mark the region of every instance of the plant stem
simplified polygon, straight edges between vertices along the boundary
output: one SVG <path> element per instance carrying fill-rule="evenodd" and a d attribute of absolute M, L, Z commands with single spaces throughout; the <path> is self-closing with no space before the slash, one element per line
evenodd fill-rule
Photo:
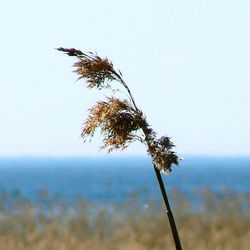
<path fill-rule="evenodd" d="M 172 233 L 173 236 L 176 249 L 177 250 L 182 250 L 182 248 L 180 240 L 177 229 L 174 218 L 168 199 L 166 192 L 161 175 L 159 169 L 154 166 L 154 168 L 157 178 L 161 191 L 165 205 L 167 210 L 166 210 L 168 217 Z M 140 111 L 137 106 L 130 90 L 128 86 L 124 80 L 115 72 L 115 74 L 118 78 L 120 82 L 125 88 L 126 89 L 135 108 L 137 112 L 141 112 Z M 145 135 L 145 140 L 149 148 L 150 148 L 150 142 L 149 144 L 150 139 L 148 138 L 148 134 L 146 130 L 146 126 L 145 125 L 142 129 Z"/>
<path fill-rule="evenodd" d="M 117 79 L 124 87 L 128 93 L 128 94 L 133 105 L 136 110 L 136 111 L 140 111 L 136 104 L 133 96 L 128 86 L 121 76 L 115 71 L 113 71 L 113 73 L 117 78 Z"/>
<path fill-rule="evenodd" d="M 167 210 L 166 210 L 168 217 L 172 233 L 173 236 L 176 249 L 177 250 L 182 250 L 182 248 L 180 240 L 175 222 L 173 214 L 171 210 L 170 206 L 166 192 L 161 175 L 159 169 L 157 169 L 154 165 L 154 168 L 157 178 L 161 191 L 165 205 Z"/>

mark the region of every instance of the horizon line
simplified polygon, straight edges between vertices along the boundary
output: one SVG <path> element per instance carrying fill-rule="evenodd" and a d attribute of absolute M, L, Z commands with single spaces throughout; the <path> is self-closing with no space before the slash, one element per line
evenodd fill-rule
<path fill-rule="evenodd" d="M 0 159 L 3 158 L 66 158 L 95 158 L 145 158 L 150 158 L 150 155 L 146 154 L 85 154 L 79 155 L 81 154 L 69 155 L 65 155 L 57 154 L 59 155 L 40 154 L 42 155 L 36 154 L 25 154 L 21 155 L 0 155 Z M 235 155 L 229 154 L 206 154 L 196 153 L 198 154 L 190 153 L 183 153 L 181 159 L 182 157 L 184 161 L 187 158 L 195 158 L 193 157 L 200 158 L 211 158 L 209 157 L 216 158 L 250 158 L 250 153 L 249 155 L 243 154 L 233 154 Z"/>

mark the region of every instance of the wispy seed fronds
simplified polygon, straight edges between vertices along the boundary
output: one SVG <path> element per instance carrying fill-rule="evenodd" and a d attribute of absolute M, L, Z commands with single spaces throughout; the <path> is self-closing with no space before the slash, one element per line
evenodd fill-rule
<path fill-rule="evenodd" d="M 87 88 L 93 88 L 95 87 L 99 89 L 106 88 L 114 90 L 110 84 L 110 81 L 116 80 L 126 89 L 129 99 L 122 100 L 114 97 L 107 98 L 107 100 L 97 102 L 89 111 L 89 115 L 83 126 L 81 136 L 85 142 L 87 138 L 91 138 L 99 128 L 103 137 L 103 143 L 100 149 L 107 149 L 109 152 L 116 149 L 124 149 L 132 142 L 137 140 L 143 143 L 147 146 L 147 152 L 151 155 L 154 166 L 164 173 L 171 171 L 172 164 L 178 165 L 180 159 L 172 149 L 175 146 L 168 136 L 164 136 L 158 139 L 156 134 L 152 128 L 151 128 L 142 112 L 137 106 L 129 88 L 124 80 L 120 71 L 115 71 L 112 63 L 106 58 L 102 58 L 93 53 L 83 53 L 82 51 L 72 48 L 68 49 L 60 47 L 58 50 L 63 52 L 70 56 L 76 57 L 79 60 L 74 64 L 75 72 L 79 75 L 78 79 L 87 79 Z"/>
<path fill-rule="evenodd" d="M 78 57 L 78 61 L 73 65 L 75 68 L 74 72 L 76 72 L 78 76 L 78 80 L 84 78 L 87 80 L 87 87 L 89 88 L 93 88 L 95 87 L 99 89 L 106 88 L 110 87 L 108 83 L 113 80 L 119 80 L 121 77 L 121 73 L 117 72 L 114 70 L 112 62 L 111 62 L 106 58 L 102 58 L 98 56 L 98 55 L 91 52 L 87 54 L 82 52 L 82 51 L 71 48 L 69 49 L 60 47 L 60 48 L 56 49 L 63 52 L 70 56 Z"/>
<path fill-rule="evenodd" d="M 138 139 L 138 135 L 134 133 L 140 129 L 140 124 L 142 120 L 142 114 L 139 114 L 130 104 L 127 100 L 121 100 L 114 97 L 110 97 L 107 101 L 100 101 L 89 110 L 89 115 L 83 126 L 81 136 L 85 139 L 93 136 L 97 128 L 100 128 L 101 132 L 103 136 L 103 146 L 100 148 L 106 148 L 110 151 L 117 149 L 122 149 L 126 148 L 129 144 L 131 142 Z"/>

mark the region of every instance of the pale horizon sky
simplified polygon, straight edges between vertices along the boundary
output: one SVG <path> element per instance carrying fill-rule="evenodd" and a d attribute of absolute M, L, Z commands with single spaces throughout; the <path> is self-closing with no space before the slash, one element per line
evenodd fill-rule
<path fill-rule="evenodd" d="M 99 155 L 100 138 L 95 139 L 91 144 L 81 142 L 80 133 L 82 124 L 87 115 L 86 110 L 104 96 L 96 91 L 86 89 L 84 80 L 76 82 L 76 75 L 72 73 L 74 60 L 55 50 L 56 47 L 74 47 L 83 51 L 96 51 L 102 56 L 107 56 L 122 73 L 132 91 L 138 105 L 145 113 L 149 122 L 159 135 L 167 135 L 171 137 L 176 146 L 175 150 L 180 155 L 239 155 L 250 156 L 250 35 L 249 31 L 250 17 L 250 2 L 246 0 L 235 1 L 195 0 L 188 1 L 158 0 L 119 1 L 111 0 L 101 1 L 67 0 L 55 1 L 33 1 L 29 0 L 17 1 L 2 1 L 0 12 L 0 42 L 1 46 L 0 93 L 0 156 L 74 156 Z M 122 155 L 147 155 L 144 146 L 136 144 L 128 148 Z M 107 154 L 103 150 L 100 155 Z"/>

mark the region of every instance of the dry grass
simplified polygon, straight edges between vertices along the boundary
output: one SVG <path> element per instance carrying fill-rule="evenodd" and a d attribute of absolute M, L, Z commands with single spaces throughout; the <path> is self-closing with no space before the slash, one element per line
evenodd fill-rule
<path fill-rule="evenodd" d="M 139 250 L 174 249 L 172 237 L 168 223 L 163 210 L 163 206 L 155 201 L 148 201 L 146 207 L 141 205 L 139 197 L 134 196 L 122 204 L 110 207 L 86 203 L 82 200 L 77 201 L 72 207 L 64 200 L 53 201 L 47 196 L 41 197 L 36 206 L 25 200 L 19 195 L 11 195 L 1 194 L 0 221 L 0 249 L 5 250 L 35 250 L 55 250 L 71 250 L 90 249 L 115 250 L 120 249 Z M 250 236 L 249 195 L 240 196 L 230 192 L 217 196 L 209 191 L 205 191 L 203 195 L 204 202 L 202 211 L 193 213 L 187 200 L 178 192 L 172 193 L 172 198 L 175 202 L 175 213 L 182 243 L 184 249 L 210 250 L 231 250 L 236 249 L 245 250 L 249 249 L 249 242 Z"/>

